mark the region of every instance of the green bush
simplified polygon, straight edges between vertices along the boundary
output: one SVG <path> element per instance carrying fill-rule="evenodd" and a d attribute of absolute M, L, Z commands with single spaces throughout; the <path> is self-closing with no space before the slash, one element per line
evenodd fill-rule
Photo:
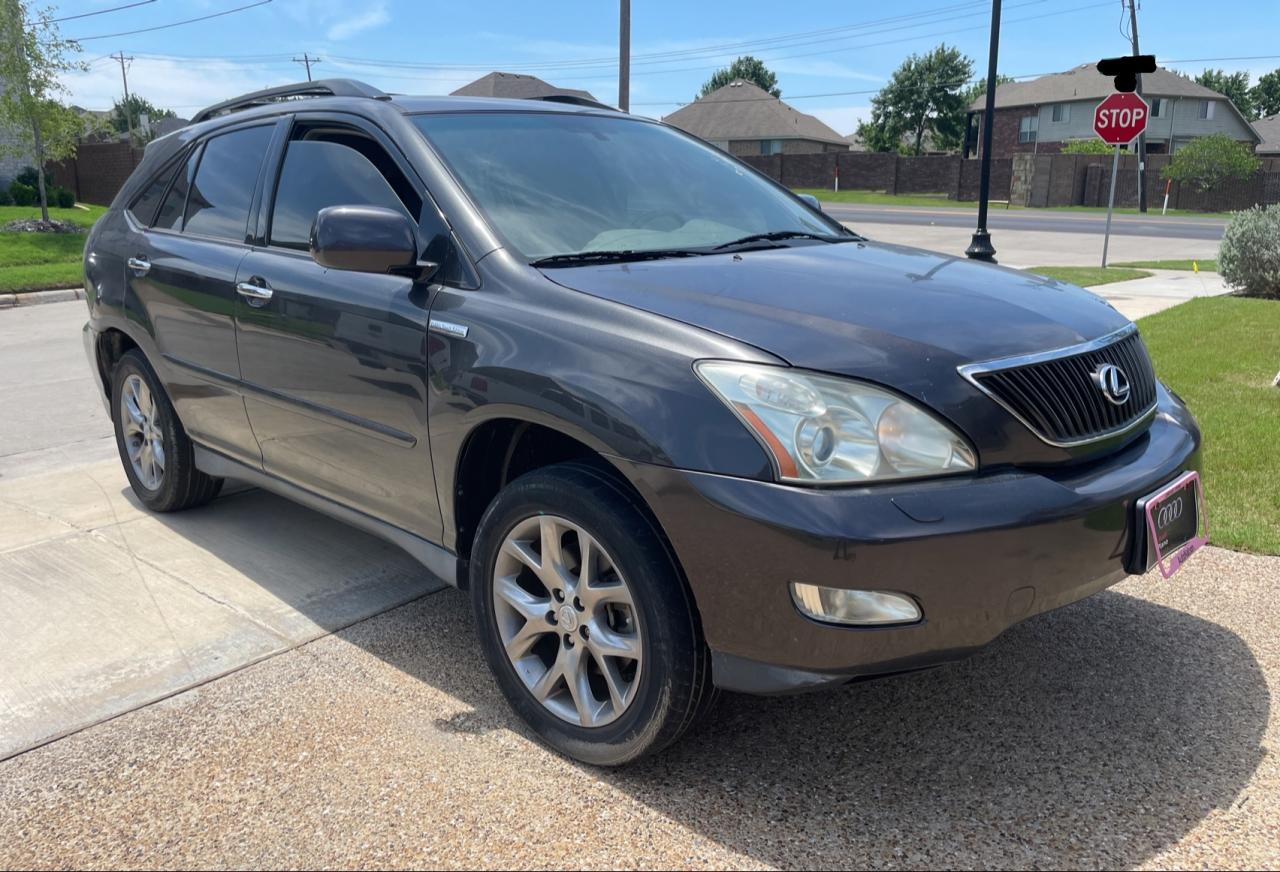
<path fill-rule="evenodd" d="M 38 190 L 38 183 L 39 175 L 37 169 L 31 166 L 27 166 L 21 170 L 15 178 L 14 181 Z"/>
<path fill-rule="evenodd" d="M 38 200 L 38 193 L 35 187 L 23 183 L 20 181 L 16 180 L 9 186 L 9 193 L 15 205 L 20 206 L 29 206 L 36 205 Z"/>
<path fill-rule="evenodd" d="M 1226 229 L 1221 243 L 1218 264 L 1219 272 L 1227 283 L 1247 295 L 1280 300 L 1280 205 L 1271 205 L 1234 213 Z"/>
<path fill-rule="evenodd" d="M 49 205 L 59 208 L 73 208 L 75 204 L 75 197 L 73 192 L 61 186 L 55 186 L 47 192 Z"/>
<path fill-rule="evenodd" d="M 0 206 L 8 206 L 14 203 L 9 191 L 9 185 L 7 184 L 0 183 Z"/>
<path fill-rule="evenodd" d="M 1107 143 L 1100 139 L 1094 138 L 1092 139 L 1082 139 L 1069 141 L 1062 149 L 1062 154 L 1084 154 L 1107 155 L 1114 151 L 1114 146 Z"/>
<path fill-rule="evenodd" d="M 1170 163 L 1162 170 L 1165 178 L 1193 185 L 1201 192 L 1207 192 L 1232 179 L 1241 180 L 1249 178 L 1261 168 L 1261 161 L 1252 154 L 1252 148 L 1232 139 L 1224 133 L 1216 133 L 1208 136 L 1195 139 L 1175 152 Z"/>

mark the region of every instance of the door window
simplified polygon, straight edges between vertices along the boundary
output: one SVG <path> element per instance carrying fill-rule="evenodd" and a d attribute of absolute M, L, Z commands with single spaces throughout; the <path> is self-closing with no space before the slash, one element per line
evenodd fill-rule
<path fill-rule="evenodd" d="M 168 167 L 156 177 L 134 200 L 128 210 L 135 220 L 143 226 L 149 225 L 155 216 L 162 197 L 169 182 L 173 176 L 178 165 L 174 164 Z"/>
<path fill-rule="evenodd" d="M 194 150 L 181 167 L 156 217 L 153 227 L 157 229 L 180 230 L 182 218 L 187 196 L 197 161 L 198 150 Z"/>
<path fill-rule="evenodd" d="M 243 242 L 245 238 L 249 212 L 261 162 L 266 152 L 274 128 L 270 124 L 233 131 L 214 137 L 207 142 L 188 197 L 183 232 Z"/>
<path fill-rule="evenodd" d="M 411 212 L 384 173 L 363 153 L 348 145 L 331 140 L 292 140 L 288 145 L 278 182 L 268 240 L 273 245 L 304 250 L 308 248 L 311 228 L 317 213 L 323 208 L 341 205 L 375 205 L 398 210 L 414 221 L 420 204 Z M 364 148 L 377 147 L 369 140 Z M 402 181 L 397 170 L 397 181 Z"/>

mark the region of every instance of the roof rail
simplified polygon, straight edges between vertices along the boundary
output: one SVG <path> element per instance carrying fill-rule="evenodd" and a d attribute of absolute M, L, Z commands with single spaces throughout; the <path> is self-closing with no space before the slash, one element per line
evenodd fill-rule
<path fill-rule="evenodd" d="M 592 99 L 569 94 L 549 94 L 540 96 L 529 97 L 524 99 L 554 102 L 613 111 L 621 111 L 616 108 Z"/>
<path fill-rule="evenodd" d="M 191 120 L 191 124 L 196 124 L 216 116 L 294 98 L 334 96 L 359 97 L 383 100 L 390 99 L 389 95 L 370 85 L 353 79 L 326 79 L 279 86 L 248 93 L 232 99 L 212 105 L 198 112 Z"/>

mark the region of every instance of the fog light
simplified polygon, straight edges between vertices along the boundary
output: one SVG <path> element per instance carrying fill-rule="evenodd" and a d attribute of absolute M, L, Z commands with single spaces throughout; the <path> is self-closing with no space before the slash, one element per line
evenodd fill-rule
<path fill-rule="evenodd" d="M 913 599 L 906 595 L 882 591 L 850 590 L 793 582 L 791 586 L 792 597 L 798 609 L 807 616 L 823 622 L 856 625 L 874 625 L 912 623 L 921 620 L 921 611 Z"/>

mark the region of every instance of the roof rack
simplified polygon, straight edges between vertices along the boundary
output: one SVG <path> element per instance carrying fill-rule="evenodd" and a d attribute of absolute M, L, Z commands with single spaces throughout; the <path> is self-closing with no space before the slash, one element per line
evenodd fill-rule
<path fill-rule="evenodd" d="M 554 102 L 613 111 L 621 111 L 616 108 L 592 99 L 569 94 L 549 94 L 547 95 L 529 97 L 524 99 Z"/>
<path fill-rule="evenodd" d="M 342 97 L 359 97 L 389 101 L 390 96 L 371 85 L 352 79 L 326 79 L 280 86 L 248 93 L 232 99 L 212 105 L 200 111 L 192 118 L 191 123 L 195 124 L 220 115 L 294 98 L 335 96 Z"/>

